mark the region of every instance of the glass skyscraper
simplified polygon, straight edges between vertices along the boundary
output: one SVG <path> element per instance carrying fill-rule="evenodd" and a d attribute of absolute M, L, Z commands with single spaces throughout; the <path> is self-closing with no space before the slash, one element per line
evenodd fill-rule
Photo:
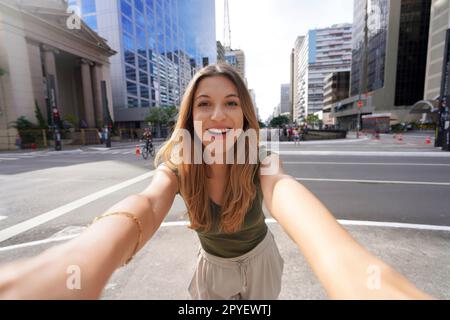
<path fill-rule="evenodd" d="M 351 95 L 357 95 L 379 89 L 384 86 L 384 75 L 389 15 L 389 0 L 374 0 L 362 1 L 358 0 L 354 2 L 354 18 L 353 41 L 352 56 L 351 79 Z M 365 39 L 366 35 L 365 30 L 367 26 L 367 42 Z"/>
<path fill-rule="evenodd" d="M 216 62 L 215 15 L 214 1 L 206 0 L 69 0 L 69 5 L 78 7 L 84 22 L 106 39 L 111 47 L 119 53 L 111 59 L 111 74 L 115 120 L 127 126 L 140 127 L 143 120 L 148 114 L 151 107 L 160 106 L 179 105 L 181 97 L 194 72 L 202 66 Z"/>
<path fill-rule="evenodd" d="M 388 36 L 389 20 L 399 22 L 396 77 L 394 106 L 411 105 L 423 98 L 424 82 L 428 40 L 431 0 L 401 0 L 400 5 L 400 12 L 396 17 L 392 16 L 390 0 L 356 0 L 354 4 L 354 21 L 351 81 L 351 95 L 358 95 L 384 88 L 386 75 L 385 65 L 388 46 Z M 367 26 L 367 35 L 364 31 Z"/>

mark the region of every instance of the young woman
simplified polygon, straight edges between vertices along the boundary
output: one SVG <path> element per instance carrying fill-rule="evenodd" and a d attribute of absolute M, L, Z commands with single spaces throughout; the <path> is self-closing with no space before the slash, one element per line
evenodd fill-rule
<path fill-rule="evenodd" d="M 255 147 L 257 154 L 264 154 L 257 144 L 259 138 L 257 118 L 248 92 L 242 80 L 231 67 L 223 65 L 207 66 L 196 74 L 184 96 L 174 134 L 158 153 L 155 162 L 158 166 L 151 184 L 141 193 L 128 197 L 113 206 L 76 239 L 50 249 L 36 257 L 7 265 L 0 269 L 0 298 L 99 298 L 103 289 L 114 270 L 130 261 L 134 254 L 154 235 L 170 209 L 177 193 L 182 196 L 187 207 L 192 229 L 197 231 L 201 244 L 196 271 L 189 286 L 189 291 L 193 299 L 276 299 L 280 293 L 283 262 L 273 238 L 265 223 L 261 207 L 263 200 L 271 214 L 298 246 L 330 297 L 340 299 L 419 299 L 430 298 L 393 269 L 364 249 L 342 228 L 323 204 L 309 191 L 283 170 L 279 157 L 274 153 L 253 162 Z M 78 290 L 69 290 L 67 284 L 67 269 L 70 265 L 78 267 L 82 275 Z M 256 146 L 244 143 L 244 149 L 239 151 L 242 140 L 251 141 L 245 133 L 254 131 L 257 135 Z M 368 270 L 378 271 L 379 285 L 370 285 Z M 229 136 L 238 131 L 230 143 Z"/>

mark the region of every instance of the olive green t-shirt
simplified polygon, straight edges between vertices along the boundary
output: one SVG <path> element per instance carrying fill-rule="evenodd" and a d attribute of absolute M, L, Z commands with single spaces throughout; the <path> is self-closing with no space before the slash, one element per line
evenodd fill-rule
<path fill-rule="evenodd" d="M 258 245 L 265 237 L 268 230 L 262 208 L 263 194 L 261 188 L 259 176 L 259 170 L 257 170 L 253 180 L 256 186 L 256 195 L 250 208 L 247 212 L 240 230 L 233 233 L 224 233 L 219 231 L 219 227 L 221 211 L 221 207 L 209 198 L 209 205 L 211 209 L 212 217 L 212 228 L 207 232 L 196 231 L 203 249 L 208 253 L 219 257 L 228 258 L 232 258 L 240 256 L 250 251 Z M 173 173 L 177 174 L 177 170 L 173 169 Z M 262 157 L 262 152 L 260 152 L 260 161 Z M 271 152 L 267 151 L 268 156 Z"/>

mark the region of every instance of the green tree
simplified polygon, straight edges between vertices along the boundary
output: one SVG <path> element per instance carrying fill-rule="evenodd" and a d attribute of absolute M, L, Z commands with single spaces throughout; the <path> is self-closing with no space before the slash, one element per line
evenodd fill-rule
<path fill-rule="evenodd" d="M 312 114 L 308 115 L 306 119 L 306 123 L 312 125 L 320 122 L 319 116 L 317 115 Z"/>
<path fill-rule="evenodd" d="M 169 117 L 165 109 L 161 107 L 153 107 L 152 109 L 151 107 L 149 114 L 143 121 L 150 122 L 152 126 L 156 126 L 158 131 L 157 132 L 157 136 L 161 138 L 161 126 L 167 124 Z"/>
<path fill-rule="evenodd" d="M 167 114 L 168 118 L 168 125 L 172 127 L 173 126 L 174 126 L 177 120 L 178 114 L 178 109 L 177 107 L 172 105 L 173 106 L 163 107 L 163 108 Z"/>
<path fill-rule="evenodd" d="M 271 120 L 270 122 L 270 126 L 276 128 L 277 128 L 289 123 L 289 118 L 285 116 L 281 115 L 281 116 L 276 117 Z"/>
<path fill-rule="evenodd" d="M 258 121 L 260 129 L 261 128 L 266 128 L 266 124 L 261 121 Z"/>

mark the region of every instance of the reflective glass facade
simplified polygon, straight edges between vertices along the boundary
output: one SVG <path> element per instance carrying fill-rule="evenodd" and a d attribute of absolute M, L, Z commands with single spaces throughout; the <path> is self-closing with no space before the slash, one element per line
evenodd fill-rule
<path fill-rule="evenodd" d="M 114 101 L 114 106 L 120 109 L 148 108 L 152 106 L 178 105 L 181 97 L 196 68 L 202 66 L 204 62 L 215 63 L 216 51 L 215 26 L 215 10 L 214 1 L 206 0 L 70 0 L 89 12 L 87 18 L 83 13 L 83 19 L 88 22 L 89 15 L 96 15 L 95 25 L 100 25 L 99 34 L 107 39 L 119 36 L 113 49 L 119 52 L 121 57 L 120 68 L 112 68 L 112 72 L 118 73 L 119 69 L 121 74 L 112 74 L 113 79 L 124 79 L 122 84 L 113 85 L 113 90 L 123 90 L 124 94 L 116 95 L 120 101 Z M 117 24 L 110 21 L 112 17 L 104 17 L 99 7 L 103 8 L 112 2 L 117 11 Z"/>
<path fill-rule="evenodd" d="M 384 75 L 386 51 L 389 17 L 389 0 L 354 0 L 354 23 L 352 53 L 351 84 L 351 95 L 356 95 L 376 90 L 384 87 Z M 367 26 L 367 45 L 365 42 L 365 29 Z"/>
<path fill-rule="evenodd" d="M 425 78 L 430 18 L 431 0 L 403 0 L 401 6 L 401 10 L 398 57 L 396 79 L 395 106 L 412 105 L 423 98 Z"/>

